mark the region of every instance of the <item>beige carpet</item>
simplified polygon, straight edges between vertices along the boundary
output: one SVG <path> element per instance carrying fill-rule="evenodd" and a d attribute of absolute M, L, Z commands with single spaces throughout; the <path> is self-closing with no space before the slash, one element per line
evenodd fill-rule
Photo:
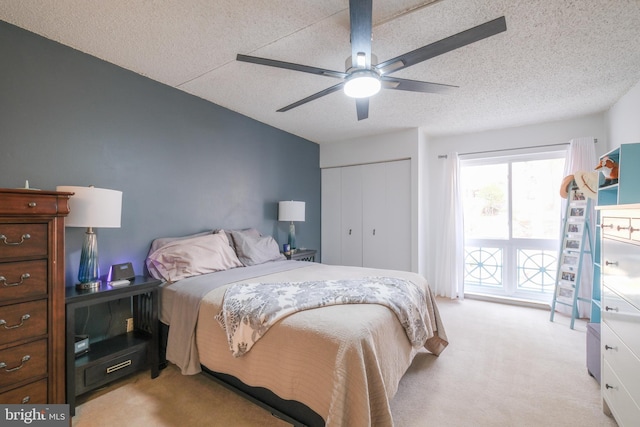
<path fill-rule="evenodd" d="M 558 313 L 550 323 L 548 311 L 467 299 L 462 302 L 439 298 L 438 302 L 450 343 L 439 359 L 424 352 L 419 354 L 402 381 L 398 392 L 391 403 L 396 427 L 455 426 L 568 426 L 615 426 L 616 422 L 602 413 L 599 386 L 587 373 L 585 357 L 586 322 L 577 320 L 575 330 L 569 329 L 569 318 Z M 80 397 L 72 426 L 284 426 L 289 425 L 271 416 L 268 412 L 246 401 L 203 376 L 183 376 L 171 365 L 152 381 L 148 372 L 137 374 L 103 389 Z"/>

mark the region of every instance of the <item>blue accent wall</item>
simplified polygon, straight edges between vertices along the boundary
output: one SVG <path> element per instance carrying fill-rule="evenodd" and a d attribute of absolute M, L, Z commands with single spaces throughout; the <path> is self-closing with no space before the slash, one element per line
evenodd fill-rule
<path fill-rule="evenodd" d="M 287 240 L 288 224 L 277 222 L 277 201 L 282 200 L 306 201 L 306 222 L 296 224 L 298 246 L 320 249 L 320 174 L 318 145 L 47 39 L 0 21 L 0 187 L 22 187 L 27 179 L 32 187 L 50 190 L 59 185 L 95 186 L 123 191 L 122 228 L 97 230 L 101 271 L 106 274 L 110 265 L 131 261 L 137 274 L 141 273 L 150 242 L 157 237 L 186 235 L 208 229 L 257 227 L 263 234 L 273 235 L 280 245 Z M 77 274 L 83 229 L 67 228 L 67 283 L 73 283 Z"/>

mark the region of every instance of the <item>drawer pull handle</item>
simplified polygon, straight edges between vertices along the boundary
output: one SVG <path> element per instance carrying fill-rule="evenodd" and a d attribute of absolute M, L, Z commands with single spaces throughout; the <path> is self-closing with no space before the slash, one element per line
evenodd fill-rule
<path fill-rule="evenodd" d="M 613 265 L 617 266 L 618 264 L 618 262 L 616 261 L 605 261 L 605 265 L 610 266 L 608 265 Z"/>
<path fill-rule="evenodd" d="M 374 230 L 373 228 L 373 236 L 375 236 L 376 232 L 375 228 Z"/>
<path fill-rule="evenodd" d="M 632 226 L 628 229 L 630 229 L 630 233 L 633 233 L 637 231 L 640 231 L 640 229 L 639 228 L 635 228 Z"/>
<path fill-rule="evenodd" d="M 20 369 L 24 366 L 26 362 L 30 360 L 31 356 L 29 355 L 24 355 L 21 360 L 21 364 L 13 368 L 7 368 L 7 366 L 5 362 L 0 362 L 0 369 L 4 369 L 6 373 L 7 372 L 12 372 L 16 371 Z"/>
<path fill-rule="evenodd" d="M 352 233 L 352 229 L 349 229 L 349 230 L 348 234 L 351 235 Z"/>
<path fill-rule="evenodd" d="M 132 364 L 132 360 L 130 359 L 128 360 L 127 360 L 107 368 L 105 373 L 109 374 L 126 367 L 131 365 Z"/>
<path fill-rule="evenodd" d="M 0 326 L 3 326 L 6 330 L 13 329 L 23 326 L 24 322 L 30 318 L 30 314 L 24 314 L 21 318 L 21 319 L 20 323 L 12 326 L 8 326 L 7 327 L 6 322 L 4 319 L 0 319 Z"/>
<path fill-rule="evenodd" d="M 3 282 L 3 286 L 6 287 L 18 286 L 22 284 L 23 283 L 25 279 L 29 279 L 31 277 L 29 273 L 23 273 L 20 278 L 19 282 L 9 283 L 8 284 L 6 280 L 7 280 L 4 276 L 0 276 L 0 282 Z"/>
<path fill-rule="evenodd" d="M 617 350 L 617 348 L 612 346 L 605 345 L 605 347 L 604 345 L 605 350 Z"/>
<path fill-rule="evenodd" d="M 629 230 L 630 228 L 631 227 L 627 227 L 617 226 L 617 230 L 619 231 L 624 230 Z"/>
<path fill-rule="evenodd" d="M 28 207 L 33 208 L 37 206 L 37 203 L 35 202 L 29 202 L 28 205 Z"/>
<path fill-rule="evenodd" d="M 613 230 L 613 224 L 603 224 L 602 223 L 601 228 L 612 228 Z"/>
<path fill-rule="evenodd" d="M 605 306 L 605 311 L 613 311 L 618 312 L 618 308 L 617 307 L 613 307 Z"/>
<path fill-rule="evenodd" d="M 606 389 L 617 389 L 617 387 L 612 386 L 608 384 L 605 384 Z"/>
<path fill-rule="evenodd" d="M 21 403 L 24 404 L 28 403 L 30 400 L 30 396 L 26 396 L 22 399 Z"/>
<path fill-rule="evenodd" d="M 1 236 L 0 234 L 0 240 L 2 240 L 4 244 L 10 246 L 14 246 L 21 245 L 26 240 L 31 238 L 32 237 L 28 234 L 24 234 L 21 236 L 21 240 L 18 242 L 8 242 L 6 236 L 2 234 Z"/>

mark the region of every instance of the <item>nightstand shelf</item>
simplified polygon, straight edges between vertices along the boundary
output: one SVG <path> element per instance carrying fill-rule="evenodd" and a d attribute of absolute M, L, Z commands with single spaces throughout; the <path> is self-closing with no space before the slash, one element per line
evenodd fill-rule
<path fill-rule="evenodd" d="M 315 250 L 304 249 L 304 250 L 300 249 L 289 255 L 285 254 L 286 258 L 290 260 L 303 261 L 315 262 L 315 255 L 317 251 Z"/>
<path fill-rule="evenodd" d="M 79 395 L 144 368 L 148 365 L 147 360 L 147 355 L 149 343 L 149 337 L 141 335 L 136 332 L 131 332 L 106 339 L 92 344 L 89 352 L 75 359 L 76 373 L 76 395 Z"/>
<path fill-rule="evenodd" d="M 137 371 L 150 368 L 152 378 L 157 378 L 160 369 L 159 352 L 158 287 L 161 281 L 137 275 L 130 285 L 114 288 L 104 283 L 98 290 L 76 290 L 73 286 L 67 287 L 66 304 L 67 369 L 66 376 L 66 393 L 71 415 L 75 415 L 75 403 L 76 397 Z M 75 313 L 76 309 L 126 298 L 133 298 L 133 307 L 134 331 L 129 332 L 90 343 L 88 353 L 75 357 L 74 345 L 75 341 Z"/>

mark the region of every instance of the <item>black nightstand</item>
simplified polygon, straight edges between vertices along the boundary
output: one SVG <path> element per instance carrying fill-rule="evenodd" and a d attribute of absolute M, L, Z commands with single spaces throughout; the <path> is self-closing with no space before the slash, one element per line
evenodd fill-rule
<path fill-rule="evenodd" d="M 303 249 L 305 250 L 297 250 L 293 253 L 289 255 L 285 255 L 287 259 L 291 260 L 304 261 L 315 262 L 315 255 L 317 251 L 315 250 Z"/>
<path fill-rule="evenodd" d="M 70 407 L 70 414 L 75 416 L 75 401 L 77 396 L 102 386 L 114 380 L 140 370 L 150 368 L 152 378 L 159 376 L 159 331 L 158 308 L 158 287 L 162 282 L 149 277 L 137 276 L 129 285 L 113 288 L 104 282 L 98 290 L 77 290 L 74 286 L 66 287 L 66 400 Z M 91 343 L 89 352 L 75 358 L 75 309 L 82 307 L 86 307 L 125 298 L 133 298 L 134 331 Z"/>

